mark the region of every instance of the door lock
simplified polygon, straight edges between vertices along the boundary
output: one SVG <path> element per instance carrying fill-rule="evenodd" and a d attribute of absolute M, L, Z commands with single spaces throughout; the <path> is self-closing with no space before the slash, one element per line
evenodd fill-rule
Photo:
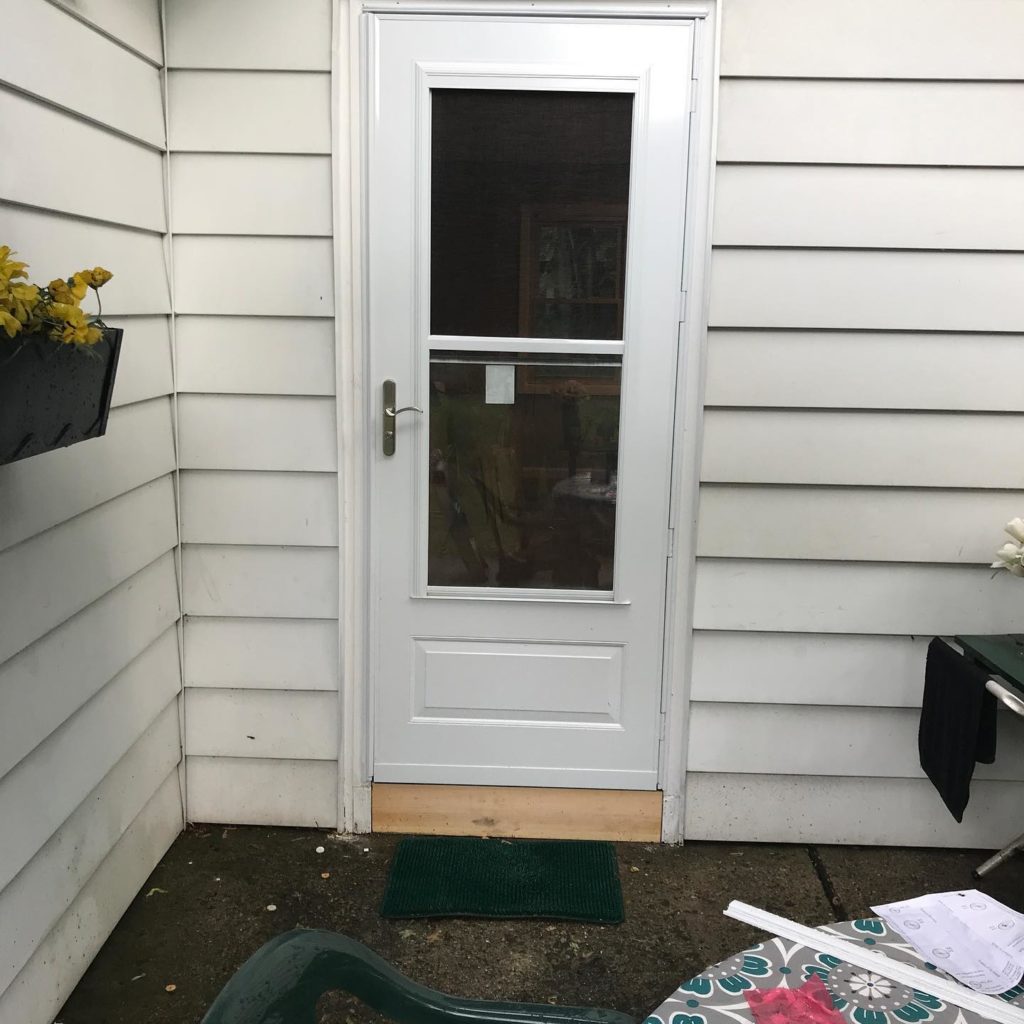
<path fill-rule="evenodd" d="M 394 380 L 388 379 L 383 382 L 382 393 L 382 407 L 383 429 L 382 451 L 384 456 L 391 456 L 395 454 L 396 440 L 396 417 L 403 412 L 414 412 L 422 415 L 423 411 L 419 406 L 412 405 L 396 408 L 396 385 Z"/>

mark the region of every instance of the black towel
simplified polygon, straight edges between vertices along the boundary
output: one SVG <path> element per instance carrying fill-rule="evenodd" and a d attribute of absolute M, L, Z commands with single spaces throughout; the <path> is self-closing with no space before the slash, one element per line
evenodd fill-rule
<path fill-rule="evenodd" d="M 925 681 L 918 740 L 921 765 L 956 820 L 961 821 L 969 799 L 970 784 L 976 762 L 992 763 L 995 757 L 996 741 L 996 698 L 984 688 L 990 674 L 970 659 L 958 653 L 937 637 L 930 642 L 927 653 Z"/>

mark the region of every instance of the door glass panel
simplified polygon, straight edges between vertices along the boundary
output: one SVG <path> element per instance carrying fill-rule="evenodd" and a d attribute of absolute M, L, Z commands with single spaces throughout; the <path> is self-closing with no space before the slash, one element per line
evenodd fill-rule
<path fill-rule="evenodd" d="M 430 483 L 428 553 L 428 585 L 611 591 L 616 510 L 621 359 L 602 356 L 553 356 L 434 352 L 430 364 Z"/>
<path fill-rule="evenodd" d="M 431 220 L 431 334 L 442 335 L 622 340 L 626 238 L 633 104 L 632 94 L 614 93 L 432 89 Z"/>

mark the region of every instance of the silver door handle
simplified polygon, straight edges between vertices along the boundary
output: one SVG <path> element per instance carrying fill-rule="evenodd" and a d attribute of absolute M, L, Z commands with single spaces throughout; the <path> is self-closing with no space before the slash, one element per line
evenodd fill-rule
<path fill-rule="evenodd" d="M 395 418 L 401 413 L 410 411 L 422 414 L 423 410 L 419 406 L 412 405 L 396 408 L 396 385 L 394 380 L 388 379 L 383 382 L 382 393 L 383 434 L 382 443 L 382 451 L 385 456 L 391 456 L 395 454 L 396 436 L 396 429 Z"/>

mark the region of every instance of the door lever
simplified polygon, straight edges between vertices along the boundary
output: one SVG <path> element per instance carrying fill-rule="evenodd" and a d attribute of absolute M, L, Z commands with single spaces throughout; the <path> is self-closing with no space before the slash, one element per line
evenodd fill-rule
<path fill-rule="evenodd" d="M 395 454 L 396 438 L 396 429 L 395 418 L 401 413 L 410 411 L 422 414 L 423 410 L 419 406 L 411 405 L 396 408 L 396 385 L 394 380 L 388 379 L 383 382 L 382 393 L 383 436 L 382 443 L 383 456 L 391 456 Z"/>

